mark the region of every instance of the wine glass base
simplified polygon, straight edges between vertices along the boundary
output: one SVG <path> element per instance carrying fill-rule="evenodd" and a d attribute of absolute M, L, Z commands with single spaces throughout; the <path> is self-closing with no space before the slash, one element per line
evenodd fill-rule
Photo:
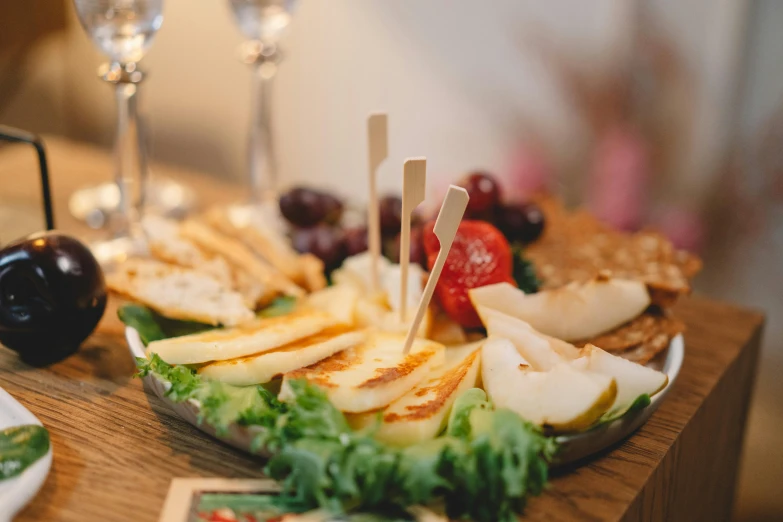
<path fill-rule="evenodd" d="M 94 229 L 104 228 L 109 224 L 112 216 L 119 212 L 120 195 L 118 186 L 112 182 L 107 182 L 95 186 L 85 187 L 74 192 L 69 201 L 69 210 L 73 216 Z M 196 206 L 197 200 L 195 192 L 189 187 L 165 177 L 155 177 L 148 180 L 147 194 L 144 210 L 155 214 L 178 218 L 183 217 Z"/>

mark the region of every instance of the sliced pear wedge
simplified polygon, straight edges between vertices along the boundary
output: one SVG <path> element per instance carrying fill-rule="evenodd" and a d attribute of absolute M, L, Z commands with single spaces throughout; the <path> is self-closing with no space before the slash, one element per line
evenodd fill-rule
<path fill-rule="evenodd" d="M 580 350 L 566 342 L 542 334 L 534 330 L 529 324 L 524 321 L 493 309 L 479 306 L 478 311 L 490 337 L 504 338 L 511 341 L 532 368 L 537 371 L 549 371 L 556 365 L 578 358 L 581 354 Z"/>
<path fill-rule="evenodd" d="M 577 431 L 589 427 L 603 415 L 615 401 L 617 386 L 614 378 L 598 373 L 579 371 L 564 363 L 555 365 L 550 371 L 542 372 L 533 371 L 510 340 L 499 338 L 489 338 L 482 347 L 482 376 L 484 389 L 497 407 L 510 409 L 529 421 L 542 426 L 546 426 L 557 432 Z"/>
<path fill-rule="evenodd" d="M 354 430 L 372 426 L 381 415 L 381 424 L 374 436 L 382 441 L 397 446 L 405 446 L 434 438 L 443 429 L 454 401 L 463 391 L 475 387 L 479 373 L 481 343 L 472 343 L 463 347 L 447 348 L 447 363 L 430 373 L 428 377 L 404 395 L 383 410 L 348 416 Z"/>
<path fill-rule="evenodd" d="M 650 297 L 643 282 L 600 276 L 585 283 L 572 283 L 561 288 L 528 294 L 507 283 L 502 283 L 471 289 L 468 294 L 475 307 L 483 306 L 523 320 L 541 333 L 567 341 L 591 338 L 611 330 L 641 314 L 650 305 Z"/>
<path fill-rule="evenodd" d="M 621 411 L 631 405 L 640 395 L 645 394 L 652 396 L 664 388 L 668 383 L 668 375 L 653 369 L 613 355 L 595 346 L 587 344 L 583 349 L 583 356 L 572 363 L 572 367 L 583 368 L 588 371 L 602 374 L 614 378 L 617 384 L 617 395 L 609 411 L 614 412 Z"/>

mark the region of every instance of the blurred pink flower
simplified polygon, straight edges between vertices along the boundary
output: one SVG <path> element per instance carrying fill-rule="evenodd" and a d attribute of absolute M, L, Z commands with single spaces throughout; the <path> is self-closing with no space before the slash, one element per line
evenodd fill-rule
<path fill-rule="evenodd" d="M 705 225 L 699 214 L 690 209 L 674 207 L 666 210 L 660 214 L 655 224 L 655 228 L 659 230 L 671 240 L 675 247 L 696 253 L 700 253 L 704 245 L 705 233 Z"/>
<path fill-rule="evenodd" d="M 554 172 L 547 157 L 542 150 L 538 147 L 527 144 L 522 144 L 514 151 L 508 175 L 501 180 L 504 191 L 504 200 L 509 201 L 525 201 L 538 192 L 551 191 L 555 183 Z"/>
<path fill-rule="evenodd" d="M 593 160 L 589 175 L 586 199 L 588 207 L 601 220 L 618 229 L 625 230 L 637 230 L 642 222 L 648 202 L 644 199 L 649 176 L 649 157 L 646 144 L 642 136 L 633 127 L 626 125 L 615 125 L 601 137 L 594 153 Z"/>

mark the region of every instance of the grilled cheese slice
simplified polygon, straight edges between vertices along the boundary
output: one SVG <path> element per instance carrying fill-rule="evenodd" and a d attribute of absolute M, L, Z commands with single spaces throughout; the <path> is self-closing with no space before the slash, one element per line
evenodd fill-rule
<path fill-rule="evenodd" d="M 233 326 L 253 320 L 255 316 L 245 303 L 243 297 L 225 284 L 202 272 L 146 259 L 129 259 L 106 274 L 106 282 L 109 289 L 143 304 L 164 316 L 175 319 L 194 321 L 207 324 Z"/>
<path fill-rule="evenodd" d="M 383 408 L 409 391 L 426 377 L 432 369 L 443 364 L 445 359 L 445 349 L 443 345 L 428 340 L 416 339 L 408 355 L 403 355 L 404 336 L 374 332 L 363 344 L 336 354 L 316 364 L 288 373 L 284 377 L 280 395 L 281 400 L 291 399 L 292 393 L 289 383 L 293 380 L 304 379 L 324 390 L 330 401 L 341 411 L 352 413 L 366 412 Z"/>
<path fill-rule="evenodd" d="M 439 434 L 445 426 L 451 407 L 458 396 L 466 390 L 476 386 L 479 373 L 481 343 L 473 343 L 466 355 L 462 352 L 461 357 L 437 369 L 407 393 L 384 409 L 380 411 L 381 424 L 374 436 L 380 440 L 393 445 L 406 446 L 433 438 Z M 371 426 L 378 420 L 379 411 L 348 416 L 349 421 L 356 430 Z"/>
<path fill-rule="evenodd" d="M 168 364 L 199 364 L 242 357 L 265 352 L 276 349 L 298 340 L 318 333 L 339 323 L 331 315 L 324 312 L 309 310 L 304 310 L 277 317 L 258 319 L 235 328 L 210 331 L 152 342 L 148 345 L 147 354 L 156 353 Z"/>
<path fill-rule="evenodd" d="M 187 220 L 180 225 L 180 234 L 206 250 L 223 256 L 235 267 L 245 272 L 257 282 L 263 285 L 266 290 L 260 302 L 266 302 L 270 300 L 278 293 L 298 297 L 304 296 L 304 290 L 265 261 L 260 258 L 238 240 L 224 236 L 202 223 L 192 220 Z"/>
<path fill-rule="evenodd" d="M 367 331 L 352 331 L 348 326 L 340 325 L 328 328 L 314 335 L 293 342 L 267 352 L 233 359 L 209 363 L 199 368 L 198 373 L 207 377 L 238 386 L 266 383 L 281 375 L 316 363 L 336 353 L 362 343 L 367 338 Z"/>

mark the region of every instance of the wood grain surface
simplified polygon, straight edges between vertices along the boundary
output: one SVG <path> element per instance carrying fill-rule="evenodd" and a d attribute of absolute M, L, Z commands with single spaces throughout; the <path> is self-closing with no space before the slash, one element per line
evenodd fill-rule
<path fill-rule="evenodd" d="M 0 346 L 0 385 L 38 416 L 51 432 L 54 455 L 53 469 L 37 498 L 19 515 L 18 521 L 132 522 L 157 520 L 172 477 L 260 477 L 261 462 L 214 440 L 177 418 L 155 397 L 145 393 L 139 380 L 133 378 L 134 367 L 112 302 L 98 330 L 72 358 L 46 369 L 34 369 L 20 362 L 14 353 Z M 679 304 L 675 313 L 687 323 L 685 360 L 679 377 L 660 409 L 632 437 L 584 463 L 557 471 L 546 493 L 530 502 L 523 519 L 539 521 L 717 521 L 730 519 L 737 468 L 763 324 L 762 314 L 694 297 Z M 49 140 L 57 213 L 62 228 L 75 232 L 83 231 L 66 213 L 66 196 L 76 187 L 105 178 L 111 164 L 105 152 L 59 140 Z M 34 201 L 35 182 L 7 183 L 6 173 L 25 171 L 18 179 L 34 178 L 34 164 L 27 162 L 23 151 L 0 149 L 0 200 Z M 226 201 L 239 196 L 241 190 L 184 172 L 159 166 L 156 171 L 187 180 L 212 201 Z"/>

